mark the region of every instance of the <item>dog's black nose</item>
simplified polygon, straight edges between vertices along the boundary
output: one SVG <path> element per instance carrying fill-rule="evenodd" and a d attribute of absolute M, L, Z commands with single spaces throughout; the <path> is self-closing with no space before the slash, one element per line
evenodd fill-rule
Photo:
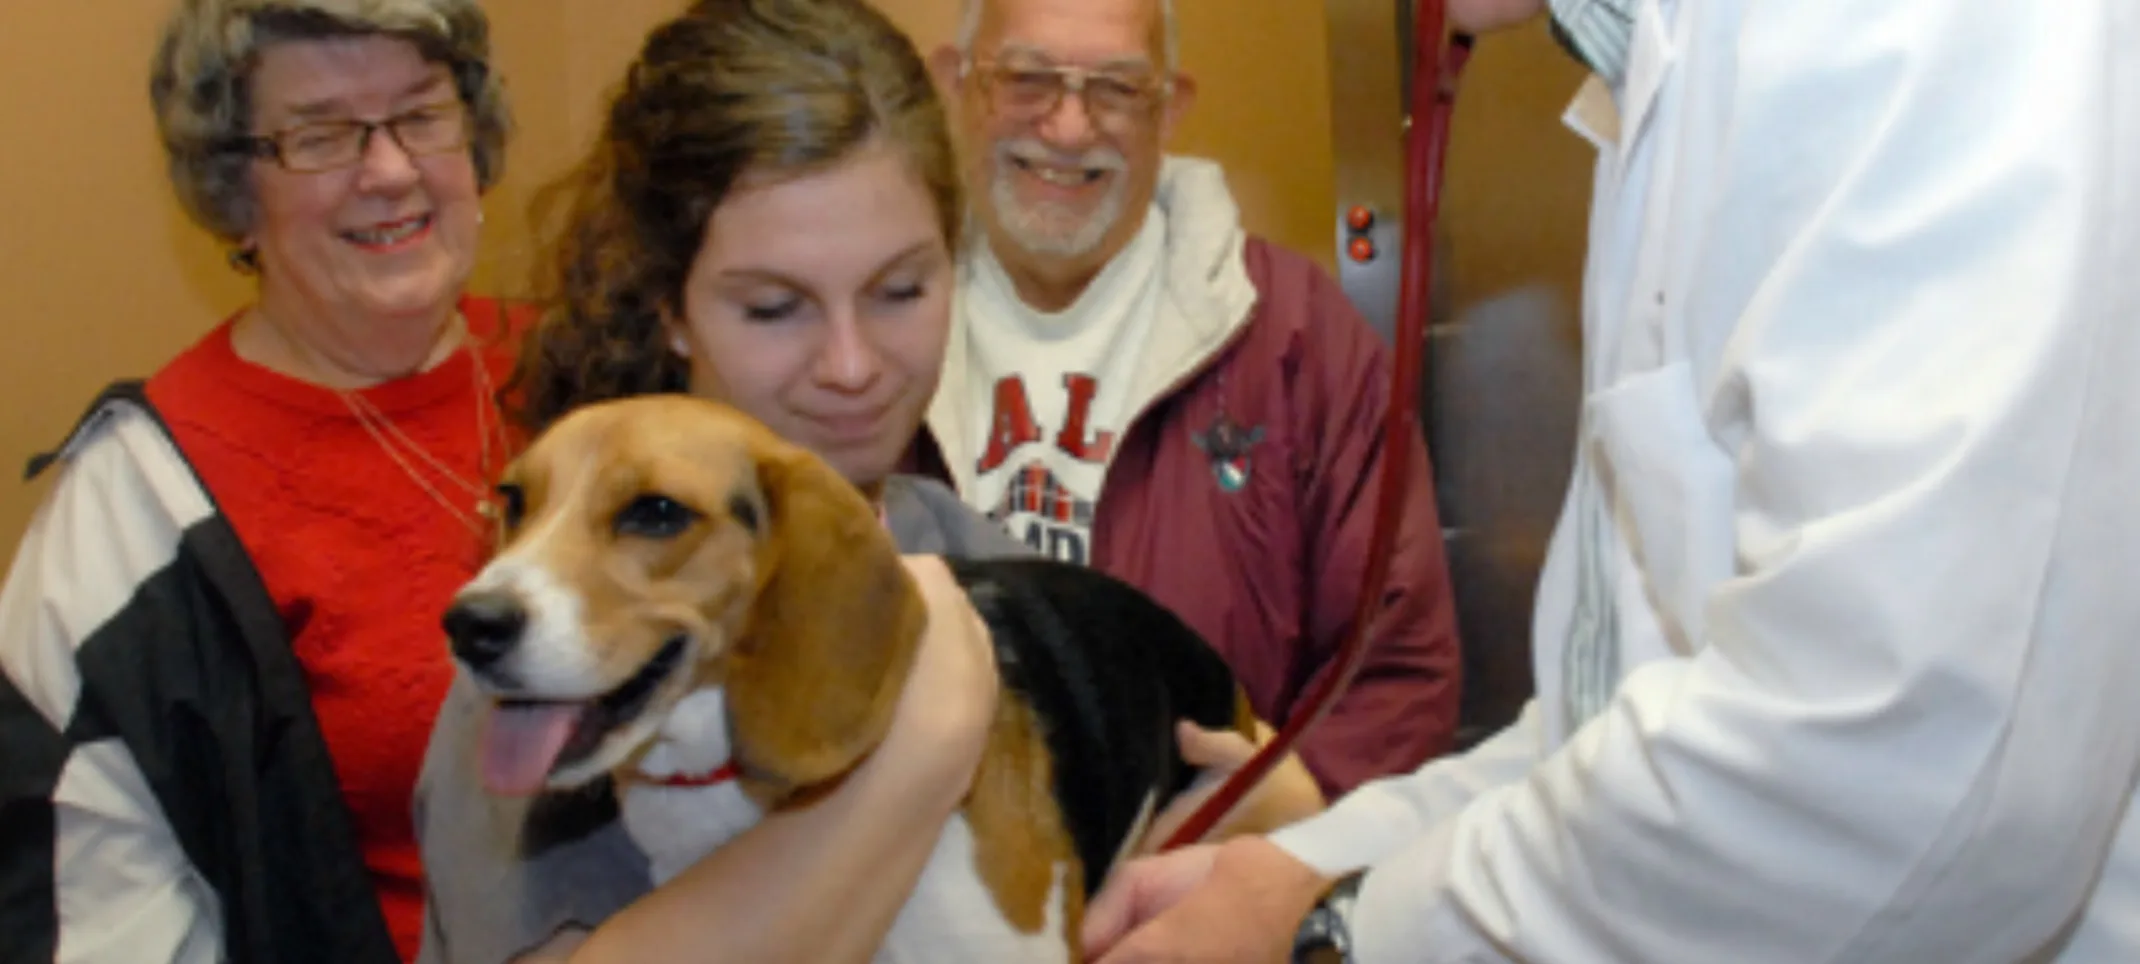
<path fill-rule="evenodd" d="M 467 593 L 458 597 L 443 616 L 442 623 L 455 656 L 472 668 L 481 669 L 508 654 L 519 641 L 527 620 L 526 610 L 515 594 L 492 590 Z"/>

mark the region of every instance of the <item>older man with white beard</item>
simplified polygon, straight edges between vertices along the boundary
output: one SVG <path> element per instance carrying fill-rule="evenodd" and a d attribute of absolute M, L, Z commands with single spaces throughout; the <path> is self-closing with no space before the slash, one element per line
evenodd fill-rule
<path fill-rule="evenodd" d="M 1227 657 L 1263 718 L 1282 724 L 1351 628 L 1374 521 L 1372 486 L 1383 458 L 1409 458 L 1413 480 L 1384 605 L 1369 628 L 1372 654 L 1355 683 L 1300 747 L 1300 757 L 1331 797 L 1375 776 L 1403 772 L 1449 749 L 1458 709 L 1459 646 L 1427 456 L 1419 436 L 1384 442 L 1382 424 L 1390 374 L 1384 346 L 1331 279 L 1309 260 L 1247 234 L 1217 165 L 1166 154 L 1164 143 L 1195 97 L 1195 82 L 1178 69 L 1173 4 L 1159 0 L 967 0 L 958 41 L 937 51 L 932 64 L 960 120 L 977 228 L 962 265 L 957 320 L 917 460 L 1039 552 L 1106 571 L 1142 588 L 1186 619 Z M 1245 757 L 1247 744 L 1187 735 L 1192 759 L 1224 766 Z"/>

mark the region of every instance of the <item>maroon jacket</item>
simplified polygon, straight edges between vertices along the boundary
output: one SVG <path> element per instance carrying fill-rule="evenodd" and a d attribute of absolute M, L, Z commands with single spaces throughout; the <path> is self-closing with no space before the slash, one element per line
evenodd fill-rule
<path fill-rule="evenodd" d="M 1093 523 L 1091 564 L 1144 589 L 1210 640 L 1232 665 L 1260 716 L 1281 726 L 1352 628 L 1373 527 L 1390 375 L 1387 349 L 1328 275 L 1306 258 L 1255 238 L 1243 254 L 1258 297 L 1252 316 L 1227 345 L 1129 428 L 1107 472 Z M 1460 650 L 1430 467 L 1422 438 L 1406 439 L 1402 456 L 1412 460 L 1409 491 L 1382 609 L 1368 636 L 1369 654 L 1354 682 L 1302 742 L 1299 753 L 1331 798 L 1375 776 L 1406 772 L 1450 749 L 1459 709 Z M 1203 446 L 1223 417 L 1247 440 L 1245 463 L 1221 464 Z M 933 440 L 924 433 L 918 458 L 922 471 L 950 480 Z M 1222 471 L 1246 476 L 1235 492 L 1222 486 Z"/>

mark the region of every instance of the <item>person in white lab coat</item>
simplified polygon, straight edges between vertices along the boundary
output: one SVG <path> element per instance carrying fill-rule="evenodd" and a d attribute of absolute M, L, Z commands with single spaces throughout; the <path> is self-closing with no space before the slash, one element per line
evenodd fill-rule
<path fill-rule="evenodd" d="M 1564 23 L 1563 39 L 1608 77 L 1570 116 L 1600 147 L 1584 305 L 1586 378 L 1577 463 L 1540 586 L 1534 641 L 1538 693 L 1515 724 L 1473 751 L 1365 787 L 1277 836 L 1177 852 L 1130 865 L 1091 907 L 1084 932 L 1105 962 L 1282 960 L 1300 932 L 1338 933 L 1350 947 L 1298 958 L 1383 962 L 2140 962 L 2140 698 L 2140 227 L 2140 3 L 2135 0 L 1596 0 L 1624 15 L 1624 43 L 1591 47 L 1600 19 Z M 1459 24 L 1491 5 L 1520 18 L 1542 0 L 1453 0 Z"/>

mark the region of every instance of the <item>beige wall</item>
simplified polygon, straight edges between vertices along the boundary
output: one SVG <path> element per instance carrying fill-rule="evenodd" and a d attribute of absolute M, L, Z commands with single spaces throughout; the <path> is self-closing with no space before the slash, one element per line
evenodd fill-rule
<path fill-rule="evenodd" d="M 98 387 L 114 377 L 143 376 L 246 301 L 251 286 L 222 265 L 222 252 L 183 218 L 169 198 L 146 104 L 145 74 L 155 32 L 173 0 L 97 0 L 84 2 L 10 4 L 0 36 L 0 133 L 10 148 L 0 154 L 0 291 L 7 292 L 10 347 L 0 355 L 0 546 L 11 546 L 44 488 L 13 482 L 22 460 L 55 442 Z M 1321 3 L 1310 0 L 1180 0 L 1185 65 L 1199 76 L 1203 95 L 1175 147 L 1224 161 L 1251 227 L 1330 263 L 1332 195 L 1325 29 Z M 524 220 L 531 189 L 562 171 L 596 129 L 602 98 L 649 25 L 682 5 L 680 0 L 492 0 L 499 60 L 521 121 L 504 180 L 486 205 L 485 253 L 474 287 L 486 292 L 523 290 L 532 248 Z M 881 0 L 927 49 L 949 38 L 956 16 L 956 0 Z"/>
<path fill-rule="evenodd" d="M 220 307 L 234 303 L 243 290 L 221 267 L 218 252 L 198 242 L 167 196 L 145 103 L 145 66 L 163 0 L 105 0 L 95 3 L 11 4 L 0 32 L 0 160 L 0 291 L 5 291 L 7 348 L 0 353 L 0 536 L 9 547 L 36 494 L 15 482 L 24 458 L 52 444 L 102 381 L 114 375 L 144 372 L 196 335 Z"/>
<path fill-rule="evenodd" d="M 1542 23 L 1482 40 L 1465 72 L 1452 128 L 1444 191 L 1442 235 L 1448 245 L 1454 290 L 1459 306 L 1530 284 L 1550 285 L 1573 304 L 1579 286 L 1595 152 L 1590 145 L 1565 128 L 1559 119 L 1585 74 L 1557 46 Z"/>

